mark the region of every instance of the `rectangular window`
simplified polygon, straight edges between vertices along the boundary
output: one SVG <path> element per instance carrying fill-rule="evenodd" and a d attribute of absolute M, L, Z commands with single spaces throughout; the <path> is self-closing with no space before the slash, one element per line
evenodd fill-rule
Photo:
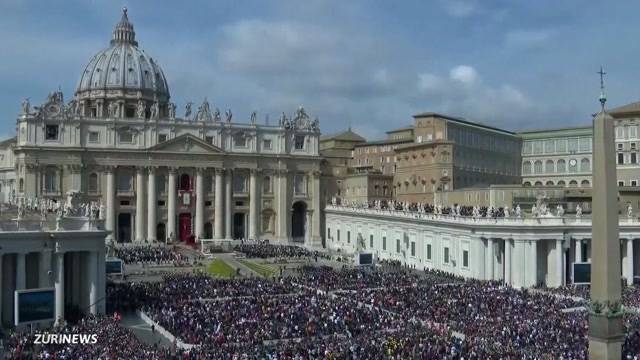
<path fill-rule="evenodd" d="M 637 162 L 637 154 L 635 153 L 631 153 L 630 156 L 630 161 L 632 164 L 636 164 Z"/>
<path fill-rule="evenodd" d="M 617 149 L 619 150 L 623 150 L 623 144 L 621 143 L 617 143 Z"/>
<path fill-rule="evenodd" d="M 561 140 L 556 140 L 556 152 L 560 153 L 568 151 L 567 150 L 567 140 L 565 139 L 559 139 Z"/>
<path fill-rule="evenodd" d="M 167 141 L 167 135 L 165 134 L 159 134 L 158 137 L 158 143 L 161 143 Z"/>
<path fill-rule="evenodd" d="M 469 254 L 468 250 L 464 250 L 463 253 L 463 267 L 468 268 L 469 266 Z"/>
<path fill-rule="evenodd" d="M 618 181 L 618 186 L 625 186 L 625 182 L 621 180 L 622 181 Z"/>
<path fill-rule="evenodd" d="M 399 253 L 400 253 L 401 246 L 400 245 L 400 239 L 396 239 L 396 252 Z"/>
<path fill-rule="evenodd" d="M 118 191 L 121 192 L 130 192 L 132 189 L 132 176 L 128 174 L 119 174 L 118 177 Z"/>
<path fill-rule="evenodd" d="M 569 152 L 574 152 L 578 151 L 579 146 L 579 142 L 577 138 L 573 138 L 568 140 L 568 148 Z"/>
<path fill-rule="evenodd" d="M 633 125 L 629 127 L 629 138 L 632 139 L 636 139 L 637 137 L 637 126 Z"/>
<path fill-rule="evenodd" d="M 206 135 L 205 140 L 208 144 L 213 144 L 214 142 L 214 137 L 212 136 L 207 136 Z"/>
<path fill-rule="evenodd" d="M 618 153 L 617 156 L 617 163 L 620 164 L 624 164 L 624 154 L 622 153 Z"/>
<path fill-rule="evenodd" d="M 633 187 L 637 186 L 637 180 L 632 180 L 631 182 L 631 186 L 635 186 Z"/>
<path fill-rule="evenodd" d="M 327 228 L 327 238 L 330 239 L 331 239 L 331 229 L 329 228 Z"/>
<path fill-rule="evenodd" d="M 415 242 L 411 242 L 411 256 L 414 257 L 415 257 Z"/>
<path fill-rule="evenodd" d="M 128 131 L 123 131 L 119 133 L 119 139 L 120 143 L 133 143 L 133 136 L 132 132 Z"/>
<path fill-rule="evenodd" d="M 264 139 L 263 142 L 263 149 L 267 150 L 271 150 L 272 148 L 272 140 L 270 139 Z"/>
<path fill-rule="evenodd" d="M 90 131 L 89 134 L 88 141 L 91 143 L 98 143 L 99 141 L 99 132 L 95 131 Z"/>
<path fill-rule="evenodd" d="M 591 143 L 592 139 L 590 138 L 581 138 L 580 141 L 580 151 L 585 152 L 591 151 Z"/>
<path fill-rule="evenodd" d="M 431 245 L 432 244 L 427 244 L 427 251 L 426 258 L 427 260 L 431 260 L 432 259 L 431 248 L 432 250 Z"/>
<path fill-rule="evenodd" d="M 620 139 L 624 138 L 624 130 L 622 126 L 618 126 L 617 128 L 616 126 L 616 138 L 618 139 Z"/>
<path fill-rule="evenodd" d="M 372 235 L 370 235 L 370 240 L 369 238 L 370 242 L 370 248 L 373 248 L 374 236 Z"/>
<path fill-rule="evenodd" d="M 340 241 L 340 231 L 338 228 L 337 233 L 337 241 Z"/>
<path fill-rule="evenodd" d="M 448 264 L 449 262 L 449 249 L 450 248 L 446 247 L 444 249 L 444 259 L 443 259 L 445 264 Z"/>
<path fill-rule="evenodd" d="M 383 236 L 382 239 L 383 245 L 382 243 L 383 247 L 382 245 L 384 251 L 386 251 L 386 240 L 387 240 L 386 236 Z"/>
<path fill-rule="evenodd" d="M 303 135 L 297 135 L 294 140 L 295 144 L 294 145 L 296 150 L 302 150 L 304 149 L 305 141 L 305 136 Z"/>
<path fill-rule="evenodd" d="M 54 141 L 58 140 L 59 130 L 59 126 L 57 125 L 46 125 L 45 132 L 45 139 L 48 141 Z"/>
<path fill-rule="evenodd" d="M 350 231 L 348 231 L 347 234 L 347 243 L 350 243 Z"/>
<path fill-rule="evenodd" d="M 555 144 L 554 140 L 546 140 L 544 145 L 545 151 L 545 153 L 551 153 L 555 152 Z"/>
<path fill-rule="evenodd" d="M 239 147 L 246 147 L 247 145 L 247 143 L 246 138 L 244 133 L 238 133 L 233 136 L 233 140 L 234 146 Z"/>

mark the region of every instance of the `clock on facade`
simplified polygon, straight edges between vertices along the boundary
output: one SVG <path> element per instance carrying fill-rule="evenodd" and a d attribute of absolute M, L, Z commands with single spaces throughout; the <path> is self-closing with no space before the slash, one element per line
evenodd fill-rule
<path fill-rule="evenodd" d="M 572 159 L 569 161 L 569 165 L 571 166 L 575 166 L 577 163 L 576 159 Z"/>

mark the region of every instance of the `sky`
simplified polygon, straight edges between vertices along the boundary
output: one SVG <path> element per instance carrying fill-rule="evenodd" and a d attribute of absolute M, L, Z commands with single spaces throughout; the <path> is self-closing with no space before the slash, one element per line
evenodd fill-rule
<path fill-rule="evenodd" d="M 608 106 L 617 106 L 640 100 L 639 42 L 637 20 L 639 1 L 544 0 L 528 1 L 490 0 L 327 0 L 281 1 L 251 0 L 216 1 L 104 0 L 37 1 L 21 0 L 0 0 L 0 138 L 13 136 L 22 99 L 29 97 L 33 106 L 43 102 L 48 93 L 61 87 L 67 101 L 72 97 L 82 70 L 94 54 L 107 47 L 115 24 L 120 20 L 122 7 L 126 6 L 140 46 L 163 68 L 179 116 L 183 114 L 185 102 L 201 103 L 206 97 L 214 108 L 231 109 L 237 121 L 248 121 L 252 111 L 257 111 L 259 122 L 276 122 L 281 112 L 292 113 L 301 104 L 312 117 L 318 116 L 323 135 L 350 128 L 371 140 L 384 138 L 386 131 L 412 124 L 412 115 L 422 112 L 437 112 L 514 131 L 590 125 L 591 115 L 599 109 L 599 66 L 605 66 Z"/>

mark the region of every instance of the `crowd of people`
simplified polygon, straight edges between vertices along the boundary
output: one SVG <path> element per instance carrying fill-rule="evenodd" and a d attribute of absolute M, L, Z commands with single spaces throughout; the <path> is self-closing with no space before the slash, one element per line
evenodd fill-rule
<path fill-rule="evenodd" d="M 590 285 L 570 285 L 554 288 L 540 287 L 537 289 L 560 296 L 568 297 L 579 298 L 586 300 L 590 300 Z M 636 285 L 637 286 L 624 286 L 622 289 L 622 304 L 627 307 L 632 307 L 640 310 L 640 287 Z"/>
<path fill-rule="evenodd" d="M 257 243 L 251 244 L 245 243 L 234 246 L 234 251 L 245 254 L 249 258 L 260 258 L 264 259 L 271 258 L 292 258 L 296 259 L 307 258 L 318 258 L 318 251 L 311 251 L 302 247 L 293 245 L 282 245 L 263 243 Z"/>
<path fill-rule="evenodd" d="M 148 245 L 137 245 L 133 246 L 118 246 L 114 248 L 114 255 L 115 257 L 123 260 L 125 264 L 161 265 L 162 264 L 179 264 L 187 260 L 187 257 L 177 251 L 176 247 L 172 246 Z"/>
<path fill-rule="evenodd" d="M 304 266 L 289 276 L 272 279 L 214 279 L 202 274 L 171 274 L 156 282 L 129 282 L 109 283 L 107 290 L 107 302 L 110 312 L 140 310 L 182 342 L 196 345 L 190 350 L 154 348 L 140 343 L 116 321 L 110 318 L 88 319 L 75 326 L 52 331 L 63 332 L 98 333 L 100 341 L 94 346 L 59 345 L 34 348 L 27 335 L 17 334 L 10 338 L 9 347 L 13 355 L 31 351 L 43 358 L 77 359 L 96 358 L 203 359 L 406 359 L 410 358 L 467 359 L 509 358 L 526 359 L 587 359 L 588 321 L 583 300 L 537 291 L 517 290 L 500 283 L 463 279 L 441 272 L 417 272 L 390 262 L 379 268 L 340 268 Z M 626 337 L 623 351 L 627 359 L 640 359 L 640 315 L 625 314 Z"/>

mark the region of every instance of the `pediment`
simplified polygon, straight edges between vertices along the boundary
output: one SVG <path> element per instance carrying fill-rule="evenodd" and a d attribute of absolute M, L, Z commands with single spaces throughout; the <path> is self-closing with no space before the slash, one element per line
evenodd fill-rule
<path fill-rule="evenodd" d="M 150 151 L 169 152 L 185 152 L 199 154 L 223 153 L 224 151 L 220 148 L 204 141 L 190 134 L 185 134 L 156 145 L 149 148 Z"/>

